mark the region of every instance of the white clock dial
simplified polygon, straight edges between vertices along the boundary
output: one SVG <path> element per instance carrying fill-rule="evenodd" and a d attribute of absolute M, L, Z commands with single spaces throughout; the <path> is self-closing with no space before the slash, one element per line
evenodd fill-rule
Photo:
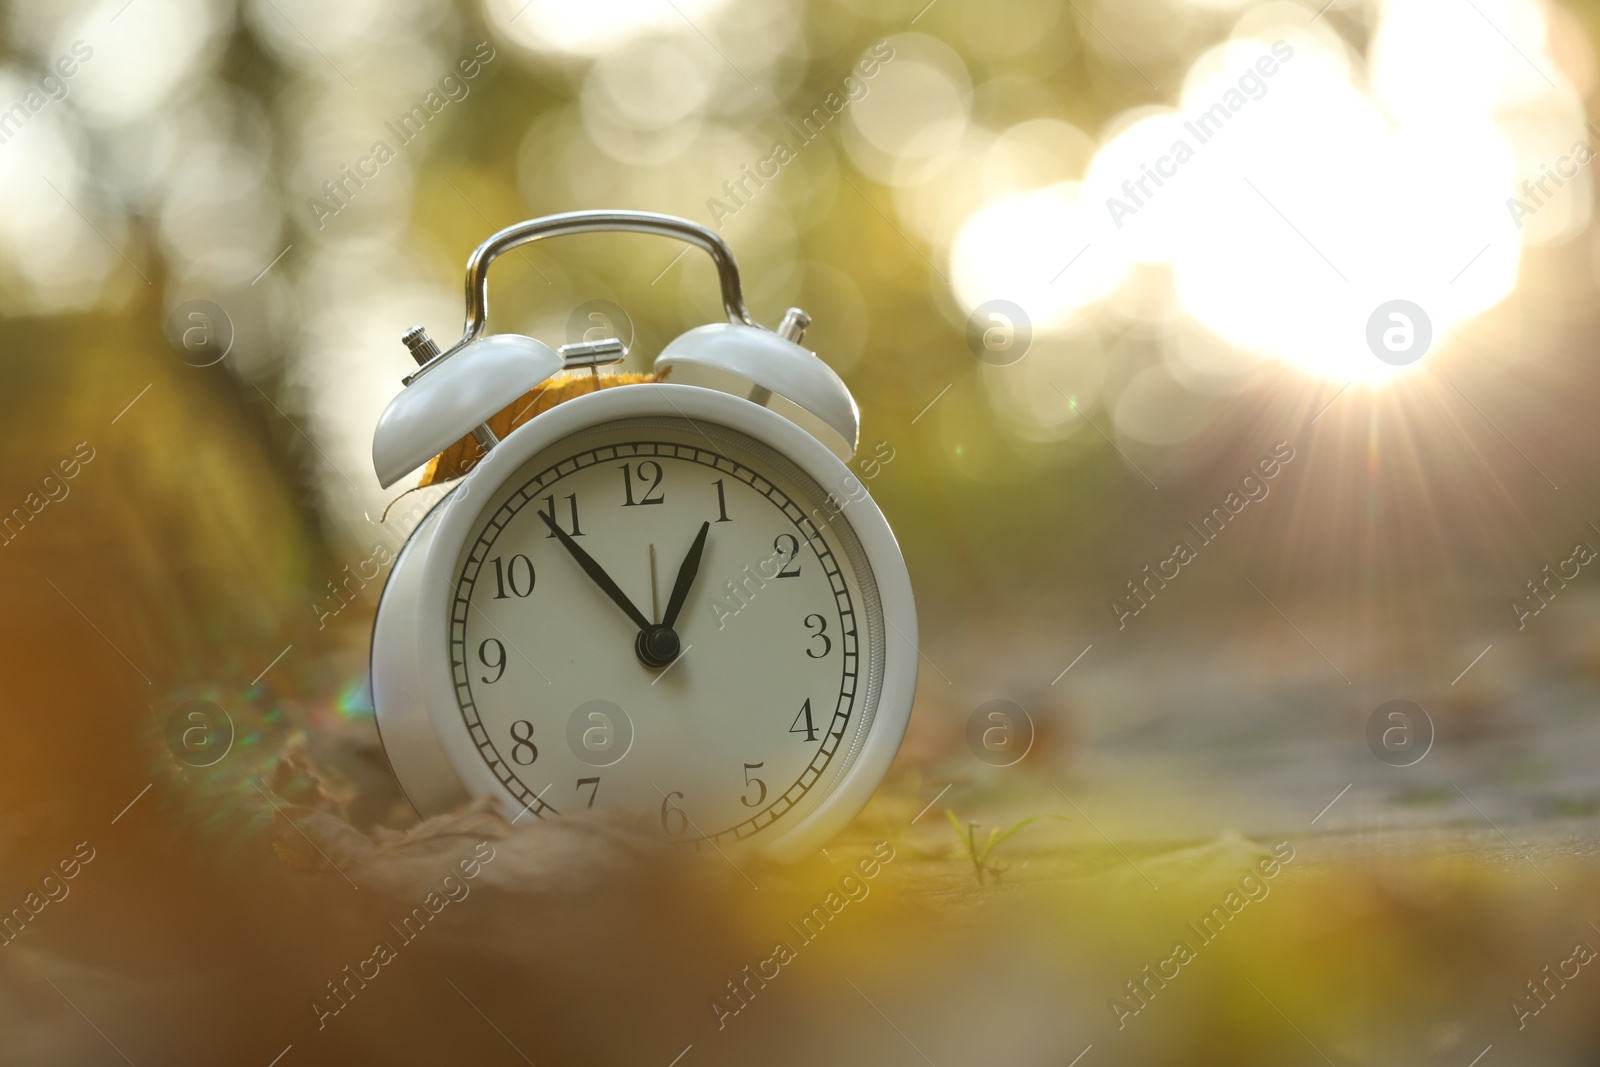
<path fill-rule="evenodd" d="M 718 845 L 792 828 L 825 799 L 865 744 L 883 677 L 885 648 L 883 612 L 872 569 L 839 500 L 772 448 L 742 433 L 698 419 L 649 417 L 617 420 L 566 436 L 539 451 L 502 483 L 473 521 L 452 572 L 447 637 L 456 707 L 480 757 L 517 805 L 541 817 L 597 806 L 638 812 L 675 840 Z"/>

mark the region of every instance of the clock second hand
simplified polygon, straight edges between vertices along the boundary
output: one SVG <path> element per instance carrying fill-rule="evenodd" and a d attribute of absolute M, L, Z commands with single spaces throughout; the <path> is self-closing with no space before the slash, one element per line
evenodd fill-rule
<path fill-rule="evenodd" d="M 649 544 L 649 567 L 651 591 L 651 600 L 652 608 L 651 617 L 653 622 L 659 623 L 660 617 L 657 590 L 656 555 L 654 544 Z"/>

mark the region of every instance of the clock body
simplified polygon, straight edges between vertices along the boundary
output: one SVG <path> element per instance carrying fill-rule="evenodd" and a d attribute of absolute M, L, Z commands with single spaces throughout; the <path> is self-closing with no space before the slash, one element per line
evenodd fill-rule
<path fill-rule="evenodd" d="M 786 861 L 811 853 L 855 816 L 888 770 L 905 732 L 915 690 L 917 625 L 909 577 L 891 529 L 863 485 L 822 443 L 785 418 L 740 397 L 693 386 L 653 383 L 603 389 L 553 407 L 508 435 L 428 514 L 397 558 L 380 603 L 372 648 L 373 693 L 383 743 L 408 798 L 426 816 L 487 793 L 516 821 L 605 807 L 633 813 L 667 838 L 697 848 L 752 849 Z M 584 555 L 649 624 L 663 622 L 686 575 L 670 658 L 652 660 L 636 646 L 642 628 L 579 560 Z"/>

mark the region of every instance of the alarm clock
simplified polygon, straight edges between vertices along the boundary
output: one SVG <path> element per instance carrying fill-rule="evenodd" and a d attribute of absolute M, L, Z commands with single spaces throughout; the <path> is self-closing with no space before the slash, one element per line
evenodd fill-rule
<path fill-rule="evenodd" d="M 733 252 L 716 232 L 686 219 L 641 212 L 574 212 L 522 222 L 491 236 L 468 259 L 466 331 L 444 352 L 418 327 L 403 338 L 419 366 L 379 419 L 372 444 L 376 475 L 385 488 L 441 453 L 469 458 L 443 476 L 466 470 L 417 526 L 394 561 L 377 610 L 371 653 L 372 692 L 382 744 L 405 794 L 423 817 L 487 793 L 512 821 L 604 808 L 634 813 L 666 838 L 697 848 L 749 849 L 783 862 L 814 852 L 859 812 L 889 768 L 907 728 L 917 677 L 917 624 L 910 580 L 898 544 L 882 512 L 846 464 L 857 446 L 859 411 L 842 379 L 800 342 L 809 318 L 792 308 L 776 331 L 755 324 L 745 306 Z M 531 336 L 487 333 L 487 270 L 495 258 L 529 241 L 599 230 L 677 237 L 709 253 L 717 268 L 726 320 L 691 329 L 661 350 L 649 375 L 601 375 L 627 352 L 616 338 L 552 348 Z M 708 369 L 750 384 L 748 395 L 667 380 L 677 367 Z M 816 418 L 817 435 L 767 406 L 775 394 Z M 540 409 L 539 396 L 554 390 L 570 399 Z"/>

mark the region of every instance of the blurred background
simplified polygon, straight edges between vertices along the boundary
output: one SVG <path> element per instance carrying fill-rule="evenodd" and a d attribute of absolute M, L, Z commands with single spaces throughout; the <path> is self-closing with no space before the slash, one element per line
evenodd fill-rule
<path fill-rule="evenodd" d="M 4 1062 L 659 1062 L 1146 1063 L 1593 1063 L 1600 980 L 1575 961 L 1573 941 L 1594 945 L 1600 737 L 1600 492 L 1593 159 L 1596 9 L 1530 0 L 911 0 L 385 0 L 12 0 L 0 22 L 0 580 L 4 580 L 0 910 L 17 906 L 85 840 L 96 857 L 0 951 Z M 491 899 L 331 1034 L 304 1005 L 370 944 L 371 912 L 343 895 L 363 880 L 411 901 L 416 818 L 395 788 L 373 728 L 365 658 L 382 577 L 362 579 L 444 489 L 380 491 L 370 465 L 371 430 L 412 364 L 398 337 L 413 324 L 455 338 L 466 257 L 488 235 L 522 219 L 582 208 L 650 209 L 715 226 L 736 250 L 754 317 L 772 327 L 792 304 L 813 316 L 806 342 L 847 380 L 863 411 L 858 472 L 899 536 L 918 596 L 923 663 L 911 731 L 894 772 L 835 856 L 757 879 L 786 905 L 670 859 L 619 859 L 612 827 L 525 828 Z M 677 333 L 721 316 L 714 274 L 701 254 L 637 235 L 544 241 L 501 259 L 491 280 L 490 328 L 564 344 L 598 323 L 626 327 L 638 371 Z M 900 849 L 877 894 L 793 987 L 727 1039 L 704 1006 L 849 857 L 884 839 Z M 1300 850 L 1256 924 L 1131 1022 L 1109 1007 L 1176 931 L 1281 839 Z M 198 768 L 171 742 L 193 701 L 229 716 L 229 758 Z M 997 700 L 1017 732 L 1012 762 L 969 742 L 969 723 Z M 983 860 L 984 833 L 1038 816 Z"/>

